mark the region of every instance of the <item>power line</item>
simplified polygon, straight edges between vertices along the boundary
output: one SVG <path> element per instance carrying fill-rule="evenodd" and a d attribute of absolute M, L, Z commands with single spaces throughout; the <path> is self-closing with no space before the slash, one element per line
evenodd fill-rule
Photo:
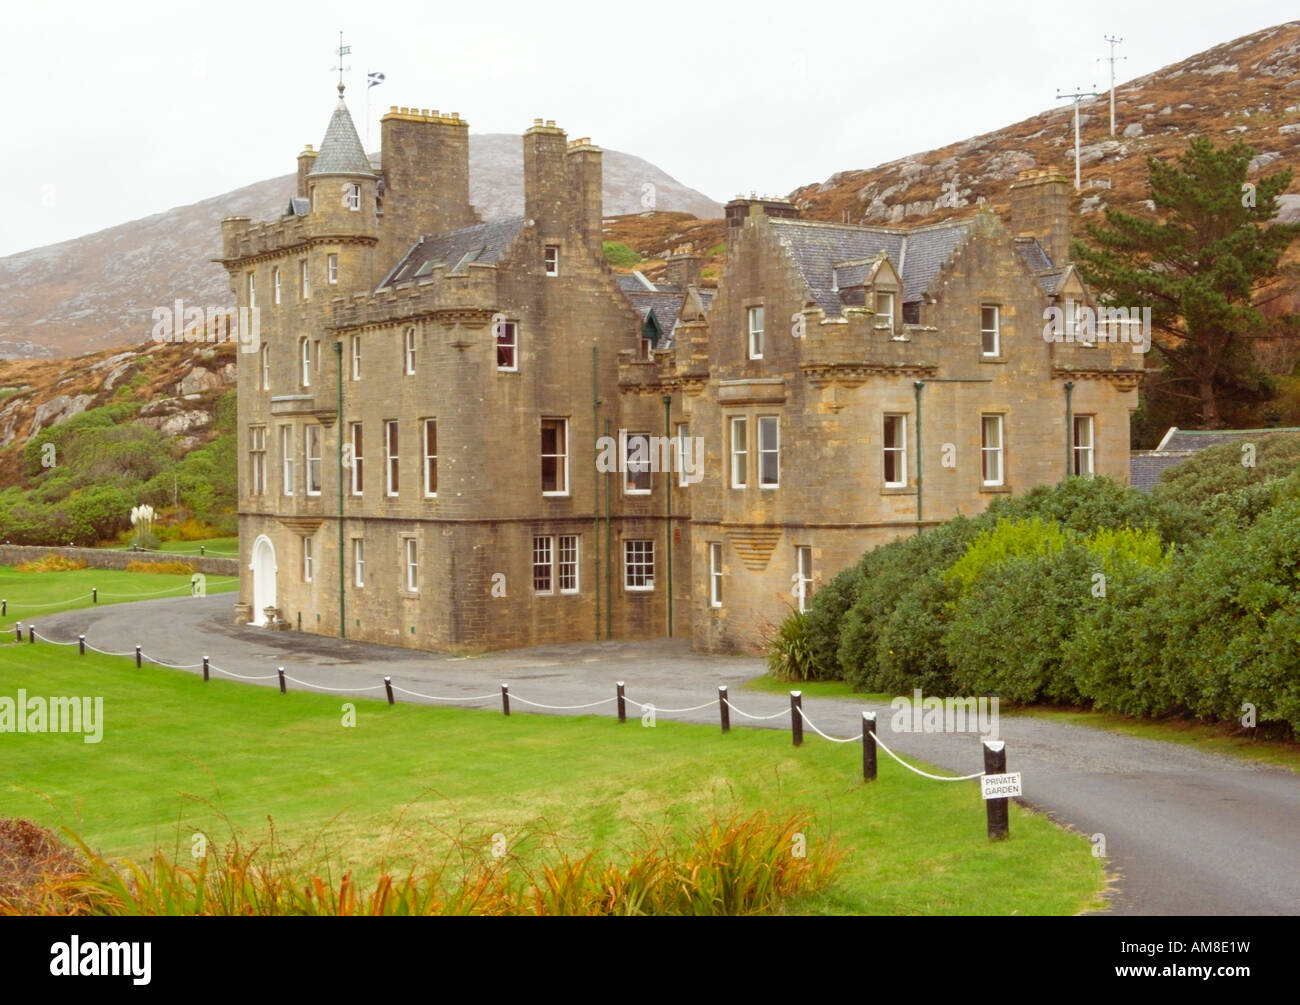
<path fill-rule="evenodd" d="M 1105 36 L 1104 40 L 1109 44 L 1109 57 L 1099 57 L 1098 61 L 1107 61 L 1110 65 L 1110 134 L 1113 138 L 1116 133 L 1115 108 L 1115 62 L 1127 59 L 1126 56 L 1115 57 L 1115 45 L 1123 43 L 1123 38 L 1116 36 Z"/>
<path fill-rule="evenodd" d="M 1099 97 L 1093 84 L 1094 91 L 1084 92 L 1080 90 L 1070 93 L 1063 93 L 1058 90 L 1056 100 L 1068 98 L 1074 101 L 1075 165 L 1075 186 L 1076 192 L 1081 190 L 1080 143 L 1080 115 L 1079 111 L 1080 99 L 1085 96 Z"/>

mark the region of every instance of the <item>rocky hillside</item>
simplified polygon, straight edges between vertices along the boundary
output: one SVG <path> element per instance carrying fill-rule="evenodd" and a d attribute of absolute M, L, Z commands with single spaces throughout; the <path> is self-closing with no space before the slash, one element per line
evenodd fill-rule
<path fill-rule="evenodd" d="M 233 214 L 264 220 L 281 214 L 294 191 L 295 176 L 286 175 L 66 242 L 0 258 L 0 358 L 51 358 L 141 343 L 150 337 L 153 308 L 180 298 L 192 304 L 223 305 L 232 302 L 224 269 L 210 261 L 220 250 L 220 219 Z M 713 218 L 721 214 L 721 206 L 640 158 L 616 151 L 604 152 L 604 210 L 611 215 L 643 212 L 645 198 L 652 193 L 655 208 Z M 522 146 L 518 135 L 484 134 L 470 136 L 471 199 L 486 220 L 516 215 L 523 211 Z"/>

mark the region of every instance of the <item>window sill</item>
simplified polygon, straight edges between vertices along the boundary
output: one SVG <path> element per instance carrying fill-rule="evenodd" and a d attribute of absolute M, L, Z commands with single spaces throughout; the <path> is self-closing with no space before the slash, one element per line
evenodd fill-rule
<path fill-rule="evenodd" d="M 625 586 L 625 592 L 634 593 L 653 593 L 654 589 L 653 585 L 651 586 L 641 587 Z"/>
<path fill-rule="evenodd" d="M 902 485 L 896 486 L 885 485 L 880 490 L 880 495 L 916 495 L 916 488 L 913 486 L 906 486 Z"/>
<path fill-rule="evenodd" d="M 998 494 L 1009 494 L 1013 491 L 1010 486 L 1004 484 L 1002 485 L 982 485 L 979 490 L 981 493 Z"/>
<path fill-rule="evenodd" d="M 1008 362 L 1007 356 L 1001 354 L 992 356 L 982 354 L 980 360 L 981 363 L 990 364 L 1004 364 Z"/>
<path fill-rule="evenodd" d="M 568 498 L 571 494 L 567 491 L 559 492 L 553 492 L 543 491 L 541 495 L 545 498 Z"/>

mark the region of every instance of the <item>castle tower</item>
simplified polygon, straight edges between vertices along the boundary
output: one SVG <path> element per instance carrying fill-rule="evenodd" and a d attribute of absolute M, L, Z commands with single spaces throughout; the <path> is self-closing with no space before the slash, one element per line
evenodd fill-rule
<path fill-rule="evenodd" d="M 338 102 L 317 155 L 312 162 L 305 179 L 311 214 L 317 224 L 332 224 L 341 235 L 359 231 L 373 234 L 376 226 L 376 204 L 378 177 L 372 169 L 343 98 L 343 85 L 339 84 Z"/>

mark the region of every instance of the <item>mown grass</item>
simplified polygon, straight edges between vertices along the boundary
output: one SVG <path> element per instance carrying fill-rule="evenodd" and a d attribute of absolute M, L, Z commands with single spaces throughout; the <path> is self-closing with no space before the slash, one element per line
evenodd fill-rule
<path fill-rule="evenodd" d="M 190 591 L 190 575 L 159 574 L 93 569 L 53 572 L 20 572 L 10 566 L 0 566 L 0 598 L 7 601 L 5 614 L 0 615 L 0 630 L 12 629 L 15 622 L 35 623 L 39 632 L 42 618 L 58 612 L 90 606 L 90 593 L 97 587 L 100 605 L 128 602 L 132 600 L 171 596 L 186 596 Z M 205 576 L 205 588 L 208 593 L 229 592 L 238 588 L 237 577 Z"/>
<path fill-rule="evenodd" d="M 975 782 L 935 783 L 883 763 L 878 782 L 861 782 L 859 748 L 809 739 L 797 750 L 782 731 L 737 728 L 723 737 L 716 728 L 659 720 L 653 729 L 607 717 L 552 717 L 356 700 L 354 727 L 345 727 L 346 698 L 243 685 L 102 657 L 41 644 L 0 646 L 0 694 L 95 695 L 104 697 L 104 735 L 98 745 L 72 735 L 6 734 L 0 741 L 0 795 L 6 814 L 73 829 L 100 853 L 146 860 L 159 847 L 179 859 L 196 833 L 261 835 L 272 817 L 282 844 L 328 861 L 335 877 L 351 869 L 361 882 L 375 879 L 380 865 L 399 875 L 445 856 L 457 842 L 484 847 L 499 834 L 522 862 L 535 866 L 596 851 L 599 860 L 620 858 L 650 828 L 687 836 L 712 815 L 808 812 L 807 855 L 816 856 L 835 844 L 844 856 L 831 886 L 797 900 L 790 909 L 810 913 L 1069 914 L 1098 905 L 1105 878 L 1085 839 L 1013 805 L 1010 842 L 990 844 L 986 837 L 984 807 Z"/>

